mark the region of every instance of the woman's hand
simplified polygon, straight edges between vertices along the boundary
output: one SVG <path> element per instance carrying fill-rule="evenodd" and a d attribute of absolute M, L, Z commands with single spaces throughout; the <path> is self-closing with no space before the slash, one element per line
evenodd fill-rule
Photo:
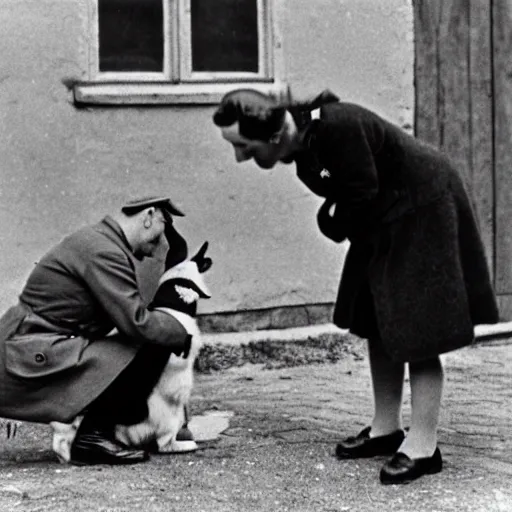
<path fill-rule="evenodd" d="M 320 208 L 317 214 L 317 221 L 319 228 L 323 235 L 337 243 L 342 242 L 347 237 L 343 226 L 339 219 L 336 219 L 335 215 L 337 206 L 334 200 L 330 199 L 326 199 L 322 206 Z"/>

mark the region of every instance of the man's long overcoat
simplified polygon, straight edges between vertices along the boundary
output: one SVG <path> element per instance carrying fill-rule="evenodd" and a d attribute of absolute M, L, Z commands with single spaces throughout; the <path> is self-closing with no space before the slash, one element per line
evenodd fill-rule
<path fill-rule="evenodd" d="M 66 238 L 38 262 L 29 277 L 18 304 L 9 309 L 0 320 L 0 417 L 4 417 L 37 422 L 70 421 L 101 393 L 131 361 L 142 344 L 178 345 L 185 342 L 186 331 L 173 317 L 160 312 L 147 310 L 140 295 L 136 274 L 136 263 L 130 247 L 119 225 L 111 217 L 106 217 L 102 222 L 82 229 Z M 109 335 L 115 327 L 118 334 Z"/>

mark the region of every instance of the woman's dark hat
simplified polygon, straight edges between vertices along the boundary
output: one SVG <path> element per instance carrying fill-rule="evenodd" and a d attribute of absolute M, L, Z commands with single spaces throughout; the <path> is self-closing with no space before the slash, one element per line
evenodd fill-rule
<path fill-rule="evenodd" d="M 126 203 L 120 210 L 127 215 L 133 215 L 147 208 L 153 207 L 165 210 L 172 215 L 181 217 L 185 216 L 171 201 L 168 197 L 163 197 L 151 196 L 132 200 Z"/>

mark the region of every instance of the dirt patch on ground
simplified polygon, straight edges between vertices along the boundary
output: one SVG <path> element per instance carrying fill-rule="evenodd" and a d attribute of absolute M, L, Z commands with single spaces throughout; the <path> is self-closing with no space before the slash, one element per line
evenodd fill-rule
<path fill-rule="evenodd" d="M 269 339 L 264 338 L 254 341 L 232 345 L 218 344 L 207 345 L 203 347 L 196 362 L 196 371 L 203 373 L 209 373 L 249 364 L 262 364 L 264 369 L 277 369 L 311 364 L 334 363 L 342 360 L 348 357 L 361 358 L 361 341 L 351 334 L 342 332 L 324 333 L 299 340 Z"/>

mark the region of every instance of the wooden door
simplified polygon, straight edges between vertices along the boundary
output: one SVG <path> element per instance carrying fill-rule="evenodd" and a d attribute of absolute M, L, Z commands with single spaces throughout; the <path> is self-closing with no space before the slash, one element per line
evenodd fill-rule
<path fill-rule="evenodd" d="M 507 232 L 507 225 L 511 224 L 512 212 L 510 197 L 512 193 L 512 0 L 414 0 L 415 40 L 416 135 L 443 149 L 465 175 L 470 186 L 480 224 L 490 270 L 494 278 L 503 318 L 512 319 L 512 234 Z"/>
<path fill-rule="evenodd" d="M 495 203 L 495 248 L 496 252 L 495 265 L 495 283 L 502 316 L 508 320 L 512 319 L 512 0 L 493 0 L 493 49 L 494 91 L 494 142 L 495 188 L 496 192 Z"/>

